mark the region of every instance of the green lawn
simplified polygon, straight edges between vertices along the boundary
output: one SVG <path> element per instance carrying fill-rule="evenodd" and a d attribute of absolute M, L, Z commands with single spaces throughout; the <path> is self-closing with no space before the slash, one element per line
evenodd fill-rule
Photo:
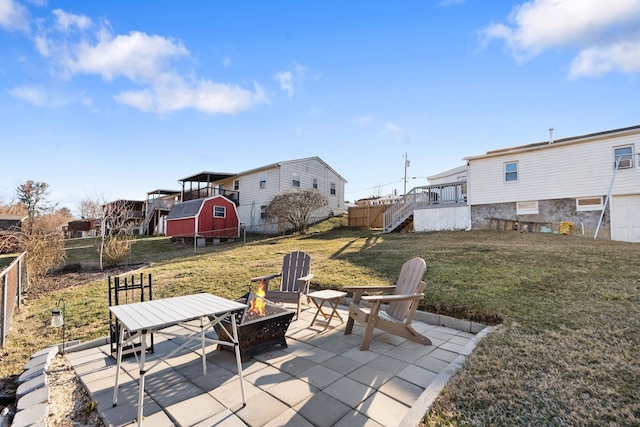
<path fill-rule="evenodd" d="M 251 277 L 279 271 L 283 255 L 292 250 L 304 250 L 312 255 L 313 288 L 338 288 L 357 284 L 386 284 L 394 281 L 403 262 L 416 255 L 425 258 L 427 265 L 424 309 L 498 325 L 493 333 L 483 339 L 466 364 L 451 380 L 424 421 L 429 425 L 640 425 L 640 335 L 640 266 L 637 261 L 640 245 L 549 234 L 506 232 L 449 232 L 383 235 L 365 231 L 319 226 L 308 236 L 242 241 L 198 249 L 194 256 L 193 247 L 172 244 L 166 239 L 140 239 L 132 246 L 131 263 L 153 263 L 145 270 L 153 275 L 154 299 L 206 291 L 234 299 L 247 291 Z M 0 373 L 3 377 L 19 373 L 30 354 L 59 340 L 59 332 L 48 327 L 51 307 L 63 296 L 67 309 L 67 335 L 72 339 L 87 340 L 108 334 L 107 285 L 105 280 L 59 290 L 26 300 L 21 312 L 16 314 Z M 95 262 L 95 249 L 70 249 L 67 261 L 71 263 Z"/>

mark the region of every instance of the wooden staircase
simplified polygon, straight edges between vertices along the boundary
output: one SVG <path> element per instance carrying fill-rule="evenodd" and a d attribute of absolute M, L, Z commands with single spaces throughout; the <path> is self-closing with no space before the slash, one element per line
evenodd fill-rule
<path fill-rule="evenodd" d="M 415 187 L 412 189 L 397 202 L 390 206 L 383 214 L 383 233 L 389 233 L 395 231 L 409 231 L 413 230 L 414 209 L 419 208 L 428 208 L 449 207 L 459 205 L 466 205 L 466 181 L 455 182 L 428 186 Z"/>
<path fill-rule="evenodd" d="M 404 196 L 402 200 L 392 205 L 383 215 L 383 233 L 389 233 L 393 231 L 398 231 L 405 230 L 408 226 L 413 224 L 413 215 L 415 204 L 415 198 L 411 197 L 407 197 L 412 193 L 410 192 L 409 194 Z"/>

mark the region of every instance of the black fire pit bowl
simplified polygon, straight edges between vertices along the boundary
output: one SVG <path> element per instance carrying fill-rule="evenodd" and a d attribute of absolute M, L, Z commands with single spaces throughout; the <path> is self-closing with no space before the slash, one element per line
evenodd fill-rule
<path fill-rule="evenodd" d="M 295 313 L 284 308 L 268 300 L 265 300 L 267 309 L 265 316 L 255 318 L 245 313 L 240 313 L 236 315 L 240 354 L 242 363 L 249 361 L 253 355 L 270 349 L 279 344 L 283 348 L 287 347 L 285 336 L 287 330 Z M 225 319 L 214 326 L 219 339 L 223 341 L 231 342 L 230 336 L 222 330 L 223 326 L 232 335 L 232 327 L 231 322 Z M 246 304 L 248 299 L 253 297 L 254 293 L 248 293 L 236 301 Z M 233 347 L 227 346 L 218 346 L 218 349 L 227 349 L 233 351 Z"/>

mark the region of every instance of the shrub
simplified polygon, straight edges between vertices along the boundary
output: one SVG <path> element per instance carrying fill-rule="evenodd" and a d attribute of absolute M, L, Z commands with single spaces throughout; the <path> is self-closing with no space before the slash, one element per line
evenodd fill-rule
<path fill-rule="evenodd" d="M 23 243 L 23 247 L 27 252 L 27 274 L 31 283 L 37 283 L 41 280 L 54 268 L 62 264 L 65 258 L 64 237 L 61 232 L 44 232 L 32 231 L 34 232 L 22 234 Z"/>
<path fill-rule="evenodd" d="M 106 267 L 114 267 L 123 264 L 129 254 L 131 244 L 125 235 L 118 236 L 111 236 L 106 239 L 105 240 L 103 252 L 103 262 Z"/>

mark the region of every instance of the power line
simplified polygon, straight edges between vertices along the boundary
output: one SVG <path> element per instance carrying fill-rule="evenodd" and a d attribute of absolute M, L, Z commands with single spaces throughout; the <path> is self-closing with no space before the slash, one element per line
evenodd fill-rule
<path fill-rule="evenodd" d="M 380 184 L 370 187 L 357 190 L 346 191 L 345 193 L 351 193 L 363 191 L 378 189 L 380 187 L 382 187 L 395 184 L 403 181 L 401 179 L 399 180 L 384 184 Z"/>

